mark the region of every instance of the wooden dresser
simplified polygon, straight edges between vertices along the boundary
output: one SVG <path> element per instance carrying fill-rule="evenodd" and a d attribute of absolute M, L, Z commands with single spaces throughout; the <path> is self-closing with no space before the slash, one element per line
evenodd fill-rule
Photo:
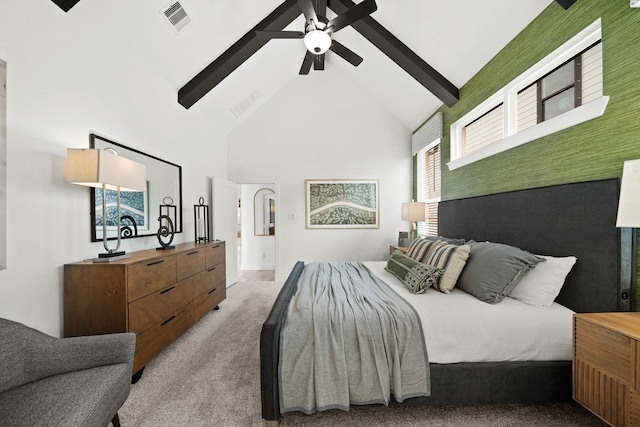
<path fill-rule="evenodd" d="M 640 425 L 640 313 L 619 312 L 621 313 L 591 313 L 574 315 L 573 395 L 574 399 L 612 426 L 627 426 Z"/>
<path fill-rule="evenodd" d="M 226 298 L 225 246 L 224 242 L 217 241 L 205 243 L 185 243 L 168 250 L 147 250 L 128 253 L 132 258 L 113 262 L 95 263 L 88 261 L 64 265 L 64 333 L 66 337 L 125 332 L 135 332 L 137 336 L 133 373 L 137 373 L 153 358 L 207 313 Z"/>

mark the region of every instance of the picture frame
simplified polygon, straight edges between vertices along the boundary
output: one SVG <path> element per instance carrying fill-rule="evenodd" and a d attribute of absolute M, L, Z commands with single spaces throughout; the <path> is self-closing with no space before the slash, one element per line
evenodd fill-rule
<path fill-rule="evenodd" d="M 380 228 L 379 207 L 379 181 L 372 179 L 305 179 L 306 207 L 305 221 L 307 229 L 339 229 L 362 228 Z"/>

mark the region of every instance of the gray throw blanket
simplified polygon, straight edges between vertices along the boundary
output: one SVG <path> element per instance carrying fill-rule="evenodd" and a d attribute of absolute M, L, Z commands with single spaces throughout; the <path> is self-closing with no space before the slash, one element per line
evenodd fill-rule
<path fill-rule="evenodd" d="M 280 404 L 282 412 L 297 411 L 308 413 L 335 408 L 347 410 L 350 404 L 389 404 L 391 393 L 400 402 L 410 397 L 430 395 L 430 375 L 427 355 L 421 323 L 415 310 L 386 284 L 358 262 L 307 263 L 298 282 L 298 288 L 290 303 L 281 335 L 280 366 Z"/>

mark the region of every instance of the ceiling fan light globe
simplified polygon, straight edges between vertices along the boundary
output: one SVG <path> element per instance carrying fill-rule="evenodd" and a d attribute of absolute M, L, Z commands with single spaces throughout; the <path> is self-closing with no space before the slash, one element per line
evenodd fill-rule
<path fill-rule="evenodd" d="M 318 55 L 325 53 L 331 45 L 331 38 L 328 34 L 323 31 L 319 30 L 310 31 L 305 35 L 304 40 L 305 45 L 308 51 Z"/>

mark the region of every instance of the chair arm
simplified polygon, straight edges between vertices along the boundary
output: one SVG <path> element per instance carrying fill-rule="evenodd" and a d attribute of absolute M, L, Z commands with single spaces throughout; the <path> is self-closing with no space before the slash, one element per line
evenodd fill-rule
<path fill-rule="evenodd" d="M 43 334 L 37 339 L 30 339 L 25 349 L 25 376 L 31 381 L 54 375 L 115 364 L 130 364 L 132 369 L 135 349 L 136 334 L 132 333 L 119 333 L 117 334 L 99 335 L 69 338 L 54 338 Z"/>

